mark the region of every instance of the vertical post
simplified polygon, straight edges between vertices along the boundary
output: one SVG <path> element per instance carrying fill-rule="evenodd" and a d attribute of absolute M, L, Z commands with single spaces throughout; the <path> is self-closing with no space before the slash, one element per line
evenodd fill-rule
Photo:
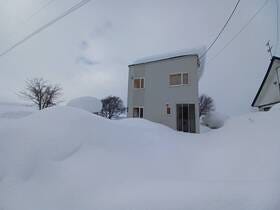
<path fill-rule="evenodd" d="M 268 48 L 267 51 L 270 55 L 271 56 L 271 60 L 273 56 L 272 54 L 272 51 L 273 47 L 271 45 L 269 40 L 266 44 L 267 48 Z"/>

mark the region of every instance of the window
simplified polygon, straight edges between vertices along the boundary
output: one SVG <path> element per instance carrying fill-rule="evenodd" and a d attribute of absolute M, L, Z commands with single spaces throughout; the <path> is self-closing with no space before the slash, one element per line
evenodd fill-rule
<path fill-rule="evenodd" d="M 183 73 L 183 84 L 188 84 L 188 73 Z"/>
<path fill-rule="evenodd" d="M 171 108 L 169 104 L 166 104 L 166 113 L 167 115 L 171 115 Z"/>
<path fill-rule="evenodd" d="M 134 79 L 134 88 L 139 89 L 143 89 L 144 87 L 144 78 L 136 78 L 138 79 Z"/>
<path fill-rule="evenodd" d="M 144 110 L 144 108 L 142 107 L 134 107 L 133 110 L 133 118 L 143 118 Z"/>
<path fill-rule="evenodd" d="M 173 74 L 169 76 L 169 82 L 171 86 L 178 85 L 182 84 L 181 83 L 181 74 Z"/>
<path fill-rule="evenodd" d="M 175 86 L 189 84 L 189 80 L 188 73 L 177 73 L 175 74 L 170 74 L 169 77 L 169 82 L 170 86 Z"/>

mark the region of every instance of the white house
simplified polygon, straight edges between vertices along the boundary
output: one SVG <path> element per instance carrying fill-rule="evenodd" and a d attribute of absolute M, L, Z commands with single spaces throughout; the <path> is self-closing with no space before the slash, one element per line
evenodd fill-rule
<path fill-rule="evenodd" d="M 259 89 L 253 101 L 252 106 L 253 107 L 258 107 L 260 111 L 261 110 L 266 111 L 270 109 L 273 105 L 279 103 L 280 101 L 280 58 L 278 57 L 273 57 L 270 64 L 265 76 Z"/>
<path fill-rule="evenodd" d="M 128 91 L 128 117 L 140 118 L 144 118 L 148 120 L 166 125 L 176 130 L 181 131 L 195 133 L 199 133 L 199 108 L 198 83 L 201 72 L 202 66 L 200 62 L 198 53 L 194 53 L 190 54 L 180 54 L 159 58 L 144 60 L 135 63 L 129 66 Z"/>

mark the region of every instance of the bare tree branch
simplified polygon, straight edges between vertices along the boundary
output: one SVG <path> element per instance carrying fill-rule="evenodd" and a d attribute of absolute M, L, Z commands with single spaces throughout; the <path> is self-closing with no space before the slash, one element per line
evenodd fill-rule
<path fill-rule="evenodd" d="M 56 104 L 60 101 L 57 100 L 62 96 L 62 88 L 58 85 L 52 85 L 42 78 L 33 78 L 35 79 L 27 80 L 25 86 L 25 90 L 19 92 L 19 96 L 25 99 L 30 101 L 36 105 L 37 105 L 38 109 L 40 110 L 53 106 L 58 105 Z"/>
<path fill-rule="evenodd" d="M 109 96 L 103 99 L 102 100 L 102 109 L 100 115 L 109 119 L 112 119 L 113 117 L 117 117 L 123 113 L 124 113 L 126 109 L 125 108 L 123 104 L 123 102 L 119 97 L 113 96 Z"/>
<path fill-rule="evenodd" d="M 199 115 L 202 116 L 203 116 L 210 112 L 215 110 L 214 100 L 210 97 L 204 94 L 202 94 L 199 98 Z"/>

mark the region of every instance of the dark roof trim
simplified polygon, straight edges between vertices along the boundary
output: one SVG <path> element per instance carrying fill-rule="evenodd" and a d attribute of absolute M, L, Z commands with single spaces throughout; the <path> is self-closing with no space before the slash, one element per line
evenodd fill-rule
<path fill-rule="evenodd" d="M 197 54 L 182 54 L 184 55 L 175 56 L 164 58 L 152 60 L 144 62 L 135 63 L 135 64 L 128 65 L 129 67 L 139 65 L 150 63 L 152 63 L 160 61 L 164 61 L 166 60 L 179 58 L 184 57 L 191 56 L 195 56 L 199 57 L 199 55 Z"/>
<path fill-rule="evenodd" d="M 259 106 L 259 108 L 264 108 L 262 107 L 270 106 L 280 103 L 280 101 L 276 101 L 278 102 L 275 102 L 263 105 Z"/>
<path fill-rule="evenodd" d="M 255 106 L 255 104 L 258 98 L 265 83 L 268 77 L 271 70 L 273 64 L 275 60 L 280 60 L 280 58 L 275 56 L 273 56 L 270 63 L 269 67 L 267 71 L 260 87 L 254 99 L 252 104 L 251 105 L 252 107 L 256 107 L 258 106 Z M 271 104 L 266 104 L 268 105 L 262 105 L 258 107 L 261 107 L 269 105 L 273 105 Z"/>

